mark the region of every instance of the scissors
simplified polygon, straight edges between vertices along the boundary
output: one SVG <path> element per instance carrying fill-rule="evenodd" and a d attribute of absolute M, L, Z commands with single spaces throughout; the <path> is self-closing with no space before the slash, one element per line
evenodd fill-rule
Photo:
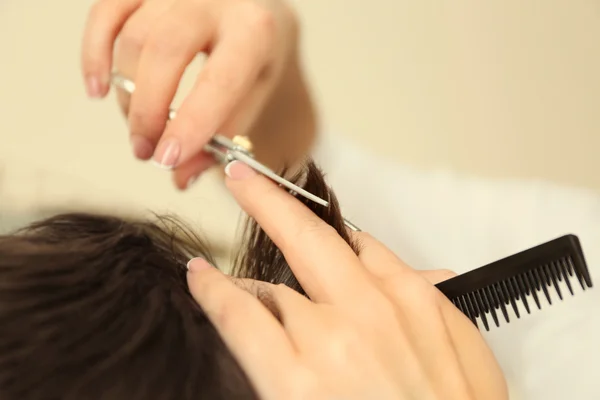
<path fill-rule="evenodd" d="M 216 133 L 204 147 L 203 150 L 213 155 L 220 163 L 225 164 L 235 160 L 241 161 L 258 172 L 284 187 L 290 191 L 325 207 L 329 207 L 329 202 L 309 192 L 297 185 L 287 180 L 280 176 L 268 167 L 256 160 L 249 146 Z M 130 94 L 135 91 L 135 83 L 119 74 L 114 71 L 111 76 L 111 83 L 115 86 Z M 361 231 L 358 227 L 347 219 L 344 219 L 345 226 L 354 231 Z M 169 120 L 176 118 L 176 111 L 171 109 L 169 113 Z"/>

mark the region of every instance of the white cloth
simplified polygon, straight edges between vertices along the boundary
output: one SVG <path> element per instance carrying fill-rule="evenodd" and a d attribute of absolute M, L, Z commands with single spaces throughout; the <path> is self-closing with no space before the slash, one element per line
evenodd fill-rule
<path fill-rule="evenodd" d="M 334 188 L 346 217 L 385 243 L 409 264 L 418 269 L 446 268 L 462 273 L 568 233 L 576 234 L 581 240 L 594 283 L 600 278 L 600 195 L 592 191 L 560 186 L 533 180 L 495 180 L 474 178 L 445 172 L 424 172 L 376 157 L 340 136 L 324 136 L 315 153 L 315 157 L 328 176 L 328 181 Z M 583 292 L 578 286 L 573 297 L 569 293 L 561 303 L 555 292 L 551 291 L 552 307 L 542 300 L 542 310 L 535 310 L 517 320 L 513 317 L 510 324 L 503 323 L 484 335 L 497 356 L 508 379 L 512 399 L 543 400 L 575 400 L 600 399 L 600 291 L 596 288 Z"/>

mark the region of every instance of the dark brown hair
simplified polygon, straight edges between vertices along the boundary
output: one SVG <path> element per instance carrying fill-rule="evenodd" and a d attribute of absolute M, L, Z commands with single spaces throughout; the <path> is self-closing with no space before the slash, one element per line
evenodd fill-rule
<path fill-rule="evenodd" d="M 191 257 L 201 256 L 215 265 L 203 240 L 174 218 L 160 217 L 154 222 L 126 220 L 119 217 L 74 213 L 58 215 L 33 224 L 10 235 L 0 236 L 0 400 L 74 400 L 227 399 L 257 399 L 251 384 L 201 309 L 190 295 L 186 281 L 186 263 Z M 250 220 L 247 229 L 244 244 L 233 271 L 235 276 L 285 284 L 304 293 L 279 250 L 257 224 Z M 336 199 L 325 183 L 322 174 L 311 161 L 305 171 L 304 188 L 330 201 L 331 206 L 327 208 L 299 198 L 350 243 Z"/>

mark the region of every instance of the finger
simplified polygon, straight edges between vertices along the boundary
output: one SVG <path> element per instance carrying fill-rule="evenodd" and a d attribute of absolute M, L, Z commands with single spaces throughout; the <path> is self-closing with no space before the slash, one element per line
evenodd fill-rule
<path fill-rule="evenodd" d="M 271 393 L 278 384 L 284 382 L 285 375 L 294 367 L 295 351 L 283 328 L 270 312 L 251 294 L 239 288 L 222 273 L 202 259 L 192 259 L 188 265 L 188 284 L 192 295 L 204 311 L 242 368 L 257 387 L 258 393 Z"/>
<path fill-rule="evenodd" d="M 133 15 L 128 18 L 122 29 L 115 48 L 115 69 L 123 76 L 135 82 L 138 64 L 144 46 L 156 21 L 165 13 L 166 13 L 176 0 L 146 0 Z M 119 103 L 125 115 L 129 114 L 129 102 L 130 98 L 129 94 L 121 90 L 117 90 Z"/>
<path fill-rule="evenodd" d="M 307 298 L 284 284 L 277 284 L 245 278 L 230 278 L 236 285 L 256 297 L 277 319 L 286 329 L 289 335 L 288 325 L 293 328 L 298 324 L 302 326 L 310 325 L 307 318 L 303 318 L 303 314 L 311 312 L 311 306 L 316 305 Z M 296 321 L 304 321 L 299 323 Z"/>
<path fill-rule="evenodd" d="M 399 311 L 403 326 L 427 374 L 434 380 L 440 382 L 440 387 L 451 388 L 456 393 L 464 393 L 468 389 L 442 310 L 443 304 L 445 300 L 439 291 L 432 286 L 451 275 L 451 271 L 416 271 L 407 265 L 383 244 L 367 233 L 363 232 L 352 232 L 351 234 L 359 243 L 361 247 L 359 257 L 367 269 L 380 280 L 380 284 L 383 290 L 396 306 Z"/>
<path fill-rule="evenodd" d="M 173 5 L 157 22 L 147 39 L 139 60 L 135 79 L 136 85 L 136 91 L 131 97 L 129 112 L 129 125 L 132 137 L 139 137 L 144 139 L 154 148 L 163 133 L 168 117 L 170 107 L 186 68 L 198 53 L 205 50 L 214 35 L 213 24 L 207 14 L 203 17 L 201 12 L 192 7 L 189 2 L 180 2 Z"/>
<path fill-rule="evenodd" d="M 213 156 L 205 152 L 201 152 L 188 161 L 177 167 L 173 172 L 173 179 L 177 188 L 184 190 L 190 188 L 203 172 L 215 165 L 217 162 Z"/>
<path fill-rule="evenodd" d="M 185 190 L 191 187 L 195 182 L 205 171 L 214 166 L 217 162 L 213 155 L 202 151 L 195 155 L 189 160 L 176 167 L 173 173 L 173 179 L 177 188 L 181 190 Z M 234 117 L 227 122 L 220 131 L 222 135 L 232 137 L 234 132 L 246 132 L 250 125 L 250 121 L 258 112 L 257 106 L 262 103 L 264 91 L 262 87 L 260 88 L 255 88 L 251 91 L 251 95 L 247 96 L 234 113 Z"/>
<path fill-rule="evenodd" d="M 433 389 L 438 391 L 442 388 L 449 393 L 465 394 L 469 389 L 442 311 L 442 305 L 446 299 L 423 275 L 413 270 L 410 274 L 398 267 L 398 274 L 388 273 L 380 284 L 383 291 L 396 307 L 401 324 L 409 339 L 412 348 L 426 373 L 430 378 L 431 382 L 435 382 Z M 443 396 L 447 392 L 437 394 Z"/>
<path fill-rule="evenodd" d="M 311 299 L 318 302 L 337 302 L 344 303 L 356 299 L 357 293 L 361 293 L 361 299 L 365 299 L 373 289 L 371 279 L 352 250 L 333 228 L 320 219 L 305 206 L 292 196 L 279 188 L 274 183 L 239 161 L 235 161 L 226 167 L 226 172 L 229 177 L 226 181 L 228 187 L 245 212 L 255 219 L 282 252 L 294 274 Z"/>
<path fill-rule="evenodd" d="M 247 96 L 234 112 L 234 116 L 228 120 L 220 131 L 224 135 L 230 137 L 234 137 L 234 132 L 246 132 L 250 126 L 251 122 L 258 113 L 259 109 L 263 103 L 265 91 L 263 87 L 256 87 L 251 91 L 251 95 Z M 213 155 L 201 151 L 190 159 L 176 167 L 173 173 L 173 179 L 175 184 L 178 189 L 183 190 L 190 188 L 201 175 L 207 170 L 217 164 L 217 161 Z"/>
<path fill-rule="evenodd" d="M 496 378 L 502 375 L 502 371 L 490 348 L 487 346 L 481 333 L 472 322 L 449 301 L 442 301 L 442 313 L 458 358 L 460 363 L 474 394 L 483 393 L 496 393 L 498 399 L 508 399 L 508 391 L 505 380 Z M 489 366 L 483 374 L 481 370 L 481 365 Z"/>
<path fill-rule="evenodd" d="M 415 270 L 410 267 L 386 246 L 368 233 L 351 231 L 350 235 L 358 242 L 360 247 L 359 258 L 371 273 L 380 279 L 385 279 L 390 276 L 403 272 L 410 273 L 415 273 L 426 279 L 430 283 L 434 285 L 458 275 L 454 272 L 446 269 L 432 270 Z"/>
<path fill-rule="evenodd" d="M 227 137 L 232 137 L 236 135 L 244 134 L 255 128 L 263 122 L 259 117 L 276 114 L 275 112 L 271 113 L 266 108 L 267 103 L 273 94 L 273 88 L 275 80 L 269 72 L 269 77 L 263 76 L 259 76 L 250 90 L 245 96 L 238 101 L 232 112 L 221 125 L 219 129 L 219 133 Z M 256 136 L 251 138 L 256 141 Z"/>
<path fill-rule="evenodd" d="M 92 7 L 88 16 L 82 42 L 81 65 L 89 97 L 104 97 L 109 90 L 109 79 L 112 65 L 113 47 L 117 36 L 128 18 L 141 4 L 143 0 L 99 0 Z"/>
<path fill-rule="evenodd" d="M 179 108 L 177 116 L 167 127 L 164 134 L 160 140 L 153 159 L 162 166 L 168 168 L 186 161 L 200 150 L 219 129 L 232 113 L 238 103 L 243 99 L 255 82 L 259 73 L 265 67 L 270 46 L 264 27 L 248 29 L 242 20 L 238 26 L 224 33 L 206 62 L 192 90 Z"/>
<path fill-rule="evenodd" d="M 277 311 L 277 316 L 282 324 L 295 347 L 299 351 L 305 349 L 309 346 L 314 348 L 315 341 L 322 341 L 327 326 L 317 305 L 304 296 L 283 284 L 273 285 L 268 289 L 268 297 L 269 301 Z"/>
<path fill-rule="evenodd" d="M 360 243 L 361 249 L 359 258 L 370 272 L 379 279 L 380 285 L 387 296 L 395 305 L 399 311 L 400 318 L 414 348 L 426 371 L 432 379 L 442 380 L 442 387 L 454 387 L 457 393 L 463 393 L 465 381 L 461 373 L 455 371 L 461 371 L 450 335 L 441 311 L 442 296 L 440 292 L 432 286 L 442 276 L 447 273 L 443 271 L 415 271 L 398 258 L 391 250 L 367 233 L 361 232 L 351 233 Z M 452 371 L 445 373 L 450 367 Z"/>
<path fill-rule="evenodd" d="M 366 232 L 359 232 L 351 231 L 350 234 L 354 240 L 358 243 L 360 249 L 359 258 L 367 269 L 375 276 L 380 279 L 384 279 L 391 275 L 395 275 L 399 273 L 417 274 L 414 270 L 408 266 L 399 258 L 385 245 Z"/>

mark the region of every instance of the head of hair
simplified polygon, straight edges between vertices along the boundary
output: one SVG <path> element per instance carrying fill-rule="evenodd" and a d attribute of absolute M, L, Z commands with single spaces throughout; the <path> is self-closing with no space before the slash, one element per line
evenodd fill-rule
<path fill-rule="evenodd" d="M 69 400 L 228 399 L 258 399 L 250 382 L 201 308 L 190 295 L 186 279 L 186 264 L 191 257 L 200 256 L 215 264 L 203 240 L 185 225 L 170 217 L 157 217 L 155 221 L 128 220 L 112 216 L 77 213 L 55 215 L 10 234 L 0 236 L 0 398 L 4 400 Z M 233 269 L 233 276 L 285 284 L 304 294 L 281 252 L 254 221 L 249 221 L 242 246 Z M 356 249 L 344 226 L 337 201 L 317 167 L 310 161 L 302 177 L 307 190 L 330 201 L 330 207 L 324 207 L 299 198 Z"/>

